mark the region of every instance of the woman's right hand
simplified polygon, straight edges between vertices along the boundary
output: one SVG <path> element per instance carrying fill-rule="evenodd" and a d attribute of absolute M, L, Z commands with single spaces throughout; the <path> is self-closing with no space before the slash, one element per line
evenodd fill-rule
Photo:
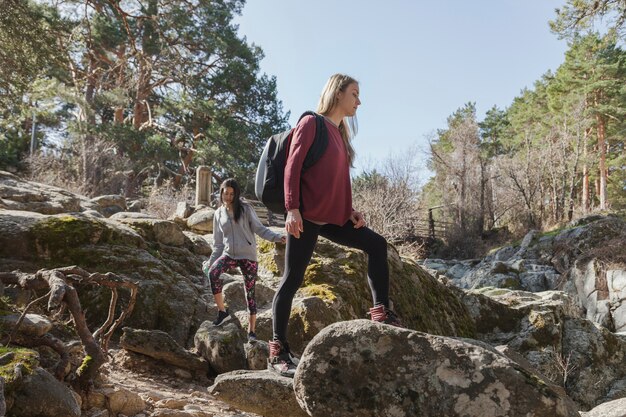
<path fill-rule="evenodd" d="M 299 209 L 293 209 L 288 211 L 285 226 L 287 233 L 291 234 L 296 238 L 300 238 L 300 232 L 303 232 L 303 223 L 301 215 Z"/>

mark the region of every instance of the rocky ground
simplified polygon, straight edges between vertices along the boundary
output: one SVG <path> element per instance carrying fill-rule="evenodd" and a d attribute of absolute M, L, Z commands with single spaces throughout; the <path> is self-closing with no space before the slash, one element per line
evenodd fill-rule
<path fill-rule="evenodd" d="M 207 388 L 212 384 L 212 380 L 198 381 L 193 381 L 173 376 L 167 373 L 160 373 L 154 369 L 143 368 L 131 371 L 118 360 L 120 353 L 111 350 L 113 359 L 103 366 L 103 384 L 118 388 L 122 388 L 139 395 L 149 406 L 149 412 L 145 412 L 137 416 L 186 417 L 259 417 L 257 414 L 242 412 L 217 399 L 208 393 Z"/>

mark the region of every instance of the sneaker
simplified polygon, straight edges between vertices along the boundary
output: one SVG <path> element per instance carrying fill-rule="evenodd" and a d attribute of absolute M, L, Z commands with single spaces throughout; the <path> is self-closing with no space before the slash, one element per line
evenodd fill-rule
<path fill-rule="evenodd" d="M 281 375 L 282 376 L 293 378 L 296 372 L 297 364 L 293 362 L 292 357 L 293 357 L 288 350 L 282 345 L 280 341 L 269 341 L 270 354 L 268 361 L 268 369 Z"/>
<path fill-rule="evenodd" d="M 382 323 L 391 325 L 397 327 L 404 328 L 404 327 L 399 318 L 392 310 L 388 308 L 383 305 L 378 305 L 370 309 L 369 314 L 371 316 L 371 320 Z"/>
<path fill-rule="evenodd" d="M 255 332 L 249 332 L 248 335 L 248 343 L 253 344 L 257 342 L 257 336 Z"/>
<path fill-rule="evenodd" d="M 225 311 L 218 311 L 218 315 L 216 319 L 213 322 L 214 325 L 217 326 L 221 325 L 225 319 L 229 316 L 229 312 L 228 309 Z"/>

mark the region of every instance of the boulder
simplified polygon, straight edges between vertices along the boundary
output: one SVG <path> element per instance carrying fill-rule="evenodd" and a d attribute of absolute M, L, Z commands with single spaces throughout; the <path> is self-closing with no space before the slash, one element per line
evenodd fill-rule
<path fill-rule="evenodd" d="M 219 375 L 215 380 L 214 384 L 209 389 L 209 393 L 221 401 L 226 402 L 240 410 L 255 413 L 267 417 L 304 417 L 308 416 L 299 406 L 293 391 L 293 379 L 281 376 L 271 371 L 235 371 Z"/>
<path fill-rule="evenodd" d="M 70 389 L 64 384 L 60 382 L 49 373 L 41 368 L 36 368 L 32 374 L 24 377 L 22 382 L 16 389 L 14 393 L 14 400 L 13 405 L 8 412 L 12 417 L 56 417 L 60 416 L 71 417 L 81 417 L 81 411 L 80 403 Z"/>
<path fill-rule="evenodd" d="M 213 370 L 219 374 L 235 370 L 246 368 L 246 357 L 243 345 L 247 341 L 244 337 L 244 333 L 239 322 L 231 315 L 219 326 L 215 326 L 209 321 L 203 322 L 195 335 L 194 340 L 196 350 L 207 360 Z"/>
<path fill-rule="evenodd" d="M 615 400 L 604 403 L 594 408 L 586 413 L 580 413 L 584 417 L 622 417 L 626 416 L 626 398 L 622 398 Z"/>
<path fill-rule="evenodd" d="M 247 311 L 247 302 L 245 296 L 245 291 L 243 278 L 240 274 L 237 278 L 227 283 L 223 287 L 223 291 L 225 303 L 226 303 L 231 311 Z M 255 299 L 258 307 L 259 307 L 271 304 L 275 291 L 261 282 L 257 282 L 255 286 Z"/>
<path fill-rule="evenodd" d="M 174 215 L 175 218 L 181 219 L 185 219 L 191 215 L 193 211 L 193 207 L 187 202 L 186 201 L 182 201 L 177 203 L 176 209 Z"/>
<path fill-rule="evenodd" d="M 538 417 L 579 416 L 573 400 L 563 396 L 508 358 L 491 349 L 456 339 L 431 335 L 363 320 L 354 320 L 332 324 L 318 334 L 305 349 L 294 379 L 294 390 L 300 406 L 311 416 L 360 416 L 397 416 L 533 416 Z"/>
<path fill-rule="evenodd" d="M 18 328 L 19 332 L 25 335 L 33 337 L 40 337 L 49 332 L 52 328 L 52 322 L 44 316 L 36 314 L 29 313 L 25 315 Z M 0 315 L 0 326 L 12 329 L 14 328 L 21 316 L 17 314 L 8 314 L 6 315 Z"/>
<path fill-rule="evenodd" d="M 184 246 L 176 247 L 145 239 L 156 236 L 150 233 L 143 237 L 130 227 L 112 219 L 97 218 L 80 213 L 48 215 L 23 211 L 0 210 L 0 271 L 20 270 L 33 273 L 42 268 L 49 268 L 51 264 L 62 266 L 77 265 L 90 272 L 111 272 L 139 283 L 138 296 L 134 311 L 125 324 L 133 328 L 153 329 L 157 326 L 171 335 L 181 345 L 186 346 L 198 326 L 212 314 L 211 305 L 201 296 L 203 279 L 200 268 L 205 256 L 196 255 Z M 108 315 L 110 296 L 110 289 L 77 283 L 78 292 L 89 323 L 96 328 L 104 323 Z"/>
<path fill-rule="evenodd" d="M 9 210 L 35 212 L 43 214 L 55 214 L 82 211 L 82 206 L 91 208 L 95 205 L 89 201 L 86 197 L 77 195 L 60 188 L 39 183 L 26 181 L 12 174 L 5 171 L 0 171 L 0 208 Z"/>
<path fill-rule="evenodd" d="M 269 345 L 266 341 L 259 340 L 254 344 L 246 343 L 244 346 L 247 364 L 247 368 L 251 370 L 265 370 L 267 367 L 267 360 L 269 357 Z"/>
<path fill-rule="evenodd" d="M 568 394 L 584 410 L 605 402 L 626 396 L 626 340 L 591 321 L 581 318 L 583 314 L 575 299 L 560 291 L 533 293 L 494 288 L 464 293 L 462 299 L 477 322 L 477 337 L 494 345 L 501 345 L 522 355 L 533 368 L 554 382 L 565 386 Z"/>
<path fill-rule="evenodd" d="M 201 371 L 205 373 L 208 371 L 208 365 L 206 361 L 181 347 L 173 338 L 163 331 L 155 330 L 140 330 L 124 327 L 122 336 L 120 342 L 121 348 L 146 355 L 177 367 L 194 371 Z"/>
<path fill-rule="evenodd" d="M 183 234 L 188 238 L 192 245 L 191 249 L 194 254 L 209 257 L 212 253 L 212 248 L 209 242 L 205 236 L 200 235 L 187 231 L 183 231 Z"/>
<path fill-rule="evenodd" d="M 144 400 L 137 394 L 125 389 L 116 389 L 111 392 L 105 394 L 107 408 L 113 416 L 123 415 L 128 416 L 133 416 L 143 411 L 146 407 Z"/>
<path fill-rule="evenodd" d="M 452 290 L 435 279 L 412 260 L 401 258 L 395 249 L 389 245 L 388 258 L 390 273 L 390 297 L 395 311 L 409 328 L 435 334 L 472 337 L 475 331 L 473 322 L 465 307 Z M 319 298 L 343 320 L 363 318 L 372 306 L 372 297 L 367 278 L 367 256 L 360 250 L 347 248 L 320 237 L 310 263 L 306 270 L 303 284 L 298 293 L 300 297 L 314 296 Z M 272 266 L 264 265 L 266 270 L 271 270 Z M 266 261 L 260 258 L 260 264 Z"/>
<path fill-rule="evenodd" d="M 172 221 L 152 218 L 142 213 L 119 213 L 111 216 L 112 219 L 129 226 L 147 240 L 161 243 L 165 245 L 178 246 L 184 245 L 188 240 L 178 225 Z"/>
<path fill-rule="evenodd" d="M 127 209 L 126 199 L 120 195 L 103 195 L 91 199 L 90 201 L 98 206 L 98 211 L 106 217 L 110 217 L 117 213 L 126 211 Z"/>
<path fill-rule="evenodd" d="M 190 215 L 187 219 L 187 227 L 191 230 L 195 232 L 203 234 L 206 233 L 213 233 L 213 219 L 215 210 L 208 208 L 203 208 Z"/>

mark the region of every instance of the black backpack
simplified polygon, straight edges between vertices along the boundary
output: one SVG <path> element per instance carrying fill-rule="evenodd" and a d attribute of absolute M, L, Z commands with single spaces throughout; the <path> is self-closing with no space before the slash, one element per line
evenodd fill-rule
<path fill-rule="evenodd" d="M 255 182 L 255 193 L 258 199 L 273 213 L 285 213 L 284 188 L 284 172 L 292 136 L 295 128 L 273 135 L 269 138 L 259 160 Z M 302 172 L 304 172 L 316 163 L 324 153 L 328 144 L 327 130 L 323 116 L 308 110 L 301 115 L 299 121 L 306 115 L 314 115 L 316 119 L 316 132 L 314 140 L 304 160 Z"/>

